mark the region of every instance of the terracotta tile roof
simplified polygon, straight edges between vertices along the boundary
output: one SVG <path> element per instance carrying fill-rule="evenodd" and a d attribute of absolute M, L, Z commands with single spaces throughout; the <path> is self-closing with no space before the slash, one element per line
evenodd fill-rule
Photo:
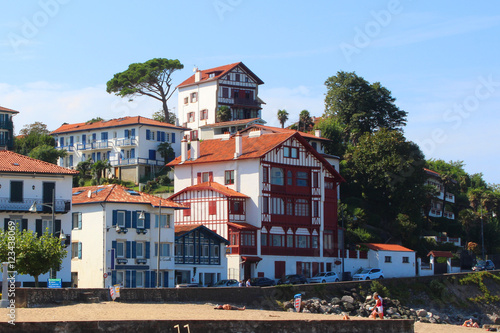
<path fill-rule="evenodd" d="M 72 199 L 72 204 L 84 204 L 104 202 L 125 203 L 140 203 L 149 204 L 154 207 L 159 207 L 161 202 L 161 208 L 188 208 L 183 205 L 176 203 L 168 199 L 158 197 L 148 194 L 131 190 L 123 186 L 115 184 L 111 184 L 109 185 L 81 187 L 77 187 L 72 189 L 73 194 Z"/>
<path fill-rule="evenodd" d="M 237 159 L 239 160 L 260 158 L 273 149 L 277 147 L 290 138 L 294 137 L 310 150 L 308 151 L 319 160 L 320 160 L 328 171 L 337 178 L 339 182 L 345 181 L 327 160 L 323 157 L 313 148 L 307 142 L 297 131 L 292 132 L 263 134 L 257 137 L 242 136 L 242 153 Z M 201 163 L 208 163 L 230 161 L 234 160 L 235 145 L 234 136 L 227 140 L 219 139 L 205 140 L 200 142 L 200 157 L 194 161 L 190 159 L 191 151 L 188 152 L 186 161 L 181 163 L 181 155 L 166 165 L 168 166 L 187 165 Z"/>
<path fill-rule="evenodd" d="M 186 130 L 185 128 L 162 122 L 158 121 L 148 118 L 140 116 L 134 116 L 132 117 L 129 116 L 125 117 L 108 120 L 99 121 L 91 124 L 84 123 L 64 124 L 50 134 L 56 134 L 83 131 L 102 129 L 116 127 L 136 125 L 150 125 L 160 127 Z"/>
<path fill-rule="evenodd" d="M 0 106 L 0 111 L 13 113 L 17 113 L 16 114 L 20 112 L 15 110 L 14 110 Z"/>
<path fill-rule="evenodd" d="M 425 168 L 424 167 L 424 171 L 427 173 L 436 177 L 440 177 L 440 174 L 439 173 L 429 169 Z"/>
<path fill-rule="evenodd" d="M 227 187 L 216 182 L 205 182 L 199 184 L 193 185 L 185 188 L 169 197 L 169 199 L 176 197 L 182 193 L 190 191 L 205 190 L 212 190 L 221 194 L 227 197 L 236 198 L 249 198 L 249 197 L 241 193 L 231 189 Z"/>
<path fill-rule="evenodd" d="M 204 70 L 201 71 L 201 79 L 199 82 L 195 82 L 195 76 L 194 74 L 177 86 L 178 88 L 181 87 L 199 83 L 207 82 L 217 80 L 222 77 L 230 71 L 237 66 L 241 67 L 250 75 L 256 80 L 259 85 L 265 83 L 259 78 L 241 62 L 236 62 L 238 63 L 234 63 Z M 210 78 L 209 75 L 211 73 L 215 73 L 215 76 Z"/>
<path fill-rule="evenodd" d="M 238 125 L 251 123 L 254 122 L 259 122 L 266 123 L 263 119 L 259 118 L 252 118 L 248 119 L 244 119 L 231 121 L 215 123 L 216 124 L 211 124 L 200 126 L 200 128 L 211 128 L 215 127 L 232 126 Z"/>
<path fill-rule="evenodd" d="M 255 226 L 245 222 L 235 223 L 237 222 L 227 222 L 227 225 L 238 229 L 241 230 L 258 230 L 259 228 Z"/>
<path fill-rule="evenodd" d="M 387 251 L 408 252 L 415 252 L 412 250 L 407 248 L 400 245 L 394 244 L 390 244 L 370 243 L 366 243 L 363 245 L 366 245 L 369 249 L 377 251 Z"/>
<path fill-rule="evenodd" d="M 427 256 L 441 257 L 452 258 L 453 256 L 453 254 L 449 251 L 430 251 Z"/>
<path fill-rule="evenodd" d="M 187 225 L 175 225 L 175 235 L 176 239 L 177 239 L 188 233 L 189 233 L 197 229 L 203 229 L 205 232 L 213 235 L 213 237 L 219 239 L 221 243 L 222 242 L 228 244 L 229 244 L 229 241 L 224 238 L 213 231 L 209 229 L 205 226 L 201 224 L 191 224 Z"/>
<path fill-rule="evenodd" d="M 6 150 L 0 150 L 0 172 L 13 173 L 23 173 L 46 174 L 73 175 L 78 174 L 78 171 L 58 166 L 54 164 L 35 159 Z"/>
<path fill-rule="evenodd" d="M 259 128 L 276 133 L 291 133 L 298 132 L 301 136 L 309 139 L 313 139 L 326 141 L 330 141 L 332 140 L 326 138 L 320 137 L 318 137 L 312 134 L 294 130 L 292 129 L 286 128 L 282 128 L 269 126 L 257 124 L 253 124 L 241 131 L 241 133 L 249 131 L 254 128 Z"/>

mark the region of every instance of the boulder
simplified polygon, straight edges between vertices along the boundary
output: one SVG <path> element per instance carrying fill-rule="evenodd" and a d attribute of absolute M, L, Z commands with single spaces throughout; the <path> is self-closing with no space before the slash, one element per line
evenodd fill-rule
<path fill-rule="evenodd" d="M 426 317 L 427 315 L 427 311 L 423 309 L 418 310 L 416 311 L 416 315 L 419 317 Z"/>

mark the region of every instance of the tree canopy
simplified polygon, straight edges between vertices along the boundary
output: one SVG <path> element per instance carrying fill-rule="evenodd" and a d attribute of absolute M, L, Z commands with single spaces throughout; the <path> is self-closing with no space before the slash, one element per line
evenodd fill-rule
<path fill-rule="evenodd" d="M 336 76 L 332 76 L 327 79 L 325 83 L 327 90 L 325 101 L 325 112 L 324 117 L 337 117 L 339 121 L 344 127 L 344 135 L 346 140 L 356 143 L 358 138 L 365 133 L 371 133 L 382 128 L 393 130 L 399 129 L 406 124 L 406 120 L 407 112 L 401 110 L 394 104 L 395 100 L 390 91 L 384 87 L 378 82 L 371 84 L 363 78 L 357 75 L 353 72 L 347 72 L 339 71 Z"/>
<path fill-rule="evenodd" d="M 42 144 L 32 149 L 28 155 L 29 157 L 47 162 L 49 163 L 56 164 L 58 159 L 67 156 L 67 151 L 63 149 L 57 149 L 50 145 Z"/>
<path fill-rule="evenodd" d="M 217 112 L 217 118 L 219 122 L 223 122 L 230 121 L 231 119 L 231 111 L 230 107 L 226 106 L 220 106 Z"/>
<path fill-rule="evenodd" d="M 282 128 L 284 128 L 284 125 L 288 119 L 289 114 L 288 113 L 285 109 L 279 109 L 277 112 L 277 117 L 280 123 Z"/>
<path fill-rule="evenodd" d="M 130 101 L 134 96 L 147 96 L 153 98 L 162 102 L 162 107 L 164 114 L 164 119 L 170 120 L 169 112 L 167 102 L 175 91 L 176 87 L 172 89 L 172 73 L 185 67 L 177 59 L 155 58 L 142 63 L 134 63 L 129 65 L 128 69 L 122 72 L 115 74 L 113 78 L 107 82 L 107 87 L 106 91 L 121 97 L 128 97 Z"/>

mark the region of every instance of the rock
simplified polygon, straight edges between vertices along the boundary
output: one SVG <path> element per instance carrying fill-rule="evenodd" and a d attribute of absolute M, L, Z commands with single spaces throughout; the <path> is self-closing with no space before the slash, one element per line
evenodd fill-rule
<path fill-rule="evenodd" d="M 288 309 L 293 309 L 294 307 L 294 302 L 290 301 L 285 301 L 283 304 L 283 306 L 285 310 Z"/>
<path fill-rule="evenodd" d="M 420 322 L 425 323 L 430 323 L 429 319 L 426 317 L 420 317 Z"/>
<path fill-rule="evenodd" d="M 354 304 L 355 301 L 353 297 L 351 296 L 346 296 L 348 295 L 344 296 L 343 296 L 341 300 L 342 302 L 346 302 L 352 304 Z"/>
<path fill-rule="evenodd" d="M 417 310 L 416 313 L 418 317 L 426 317 L 427 315 L 427 311 L 423 309 L 419 309 L 421 310 Z"/>
<path fill-rule="evenodd" d="M 337 297 L 335 297 L 331 299 L 331 304 L 336 305 L 341 303 L 341 299 Z"/>
<path fill-rule="evenodd" d="M 330 307 L 323 305 L 322 305 L 318 308 L 318 312 L 322 314 L 328 313 L 331 309 Z"/>

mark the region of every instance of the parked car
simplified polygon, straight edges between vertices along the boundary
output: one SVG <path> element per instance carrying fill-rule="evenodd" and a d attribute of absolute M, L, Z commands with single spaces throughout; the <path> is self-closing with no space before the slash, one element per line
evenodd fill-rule
<path fill-rule="evenodd" d="M 239 282 L 237 280 L 233 279 L 228 279 L 226 280 L 221 280 L 215 283 L 212 287 L 237 287 L 239 286 Z"/>
<path fill-rule="evenodd" d="M 479 260 L 472 268 L 473 271 L 493 270 L 495 269 L 495 267 L 494 263 L 490 260 L 485 260 L 487 261 L 481 260 Z"/>
<path fill-rule="evenodd" d="M 339 278 L 336 272 L 321 272 L 319 273 L 318 273 L 313 277 L 309 279 L 310 284 L 311 283 L 318 283 L 337 282 L 341 280 Z"/>
<path fill-rule="evenodd" d="M 365 268 L 367 269 L 362 269 L 360 272 L 353 275 L 353 280 L 367 280 L 380 279 L 384 278 L 382 269 L 377 268 Z"/>
<path fill-rule="evenodd" d="M 289 274 L 291 275 L 286 275 L 280 279 L 277 283 L 278 285 L 285 284 L 305 284 L 307 283 L 307 279 L 304 275 L 298 274 Z"/>
<path fill-rule="evenodd" d="M 251 278 L 250 281 L 251 286 L 257 286 L 261 287 L 266 286 L 273 286 L 276 284 L 275 281 L 266 277 L 258 277 L 256 278 Z"/>

